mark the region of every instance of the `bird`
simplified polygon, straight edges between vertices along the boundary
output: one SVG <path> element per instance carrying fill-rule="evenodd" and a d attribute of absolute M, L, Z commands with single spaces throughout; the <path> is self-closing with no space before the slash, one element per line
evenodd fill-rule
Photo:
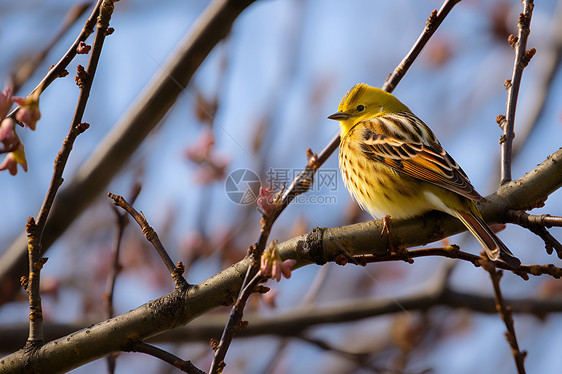
<path fill-rule="evenodd" d="M 476 204 L 487 201 L 475 189 L 464 171 L 442 146 L 430 128 L 407 107 L 393 95 L 379 88 L 360 83 L 353 86 L 342 99 L 337 112 L 327 117 L 340 122 L 339 166 L 344 183 L 359 205 L 375 218 L 385 217 L 385 226 L 389 217 L 400 219 L 413 217 L 432 210 L 442 211 L 459 219 L 480 243 L 489 259 L 503 262 L 514 268 L 518 268 L 521 262 L 494 233 L 484 220 Z"/>

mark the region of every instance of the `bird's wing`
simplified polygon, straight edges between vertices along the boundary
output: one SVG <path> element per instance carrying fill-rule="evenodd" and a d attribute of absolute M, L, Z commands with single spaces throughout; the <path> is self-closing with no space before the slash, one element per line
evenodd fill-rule
<path fill-rule="evenodd" d="M 439 186 L 457 193 L 475 201 L 486 201 L 474 188 L 465 173 L 455 161 L 438 143 L 431 145 L 404 141 L 377 133 L 367 128 L 363 130 L 361 138 L 361 148 L 367 157 L 383 163 L 404 174 Z"/>

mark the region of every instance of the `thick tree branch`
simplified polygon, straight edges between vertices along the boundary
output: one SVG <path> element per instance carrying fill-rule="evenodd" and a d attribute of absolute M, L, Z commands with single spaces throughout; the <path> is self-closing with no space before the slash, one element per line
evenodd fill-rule
<path fill-rule="evenodd" d="M 0 360 L 0 371 L 5 373 L 10 372 L 22 372 L 24 368 L 30 372 L 65 372 L 108 354 L 123 351 L 148 337 L 158 333 L 183 324 L 187 322 L 187 316 L 192 316 L 194 311 L 187 311 L 186 295 L 177 290 L 171 293 L 144 305 L 128 313 L 97 324 L 64 338 L 47 343 L 31 353 L 21 350 Z"/>
<path fill-rule="evenodd" d="M 250 259 L 244 259 L 205 281 L 185 291 L 178 290 L 148 303 L 130 312 L 95 325 L 87 329 L 46 344 L 40 348 L 30 357 L 21 350 L 0 360 L 0 371 L 17 370 L 24 367 L 41 368 L 46 371 L 60 371 L 69 370 L 106 355 L 123 350 L 127 347 L 163 332 L 186 324 L 195 318 L 219 306 L 232 304 L 237 296 L 250 263 Z M 349 226 L 330 229 L 318 229 L 306 234 L 278 244 L 278 249 L 283 259 L 292 258 L 297 259 L 297 268 L 313 263 L 323 264 L 338 257 L 344 248 L 351 255 L 386 253 L 386 238 L 381 238 L 382 221 L 370 221 Z M 558 150 L 535 168 L 519 179 L 506 184 L 495 194 L 487 197 L 489 203 L 482 207 L 483 216 L 490 223 L 500 222 L 509 208 L 522 209 L 540 201 L 562 185 L 562 150 Z M 405 246 L 417 246 L 455 234 L 465 229 L 458 220 L 443 214 L 432 213 L 418 218 L 393 221 L 393 234 L 401 239 Z M 394 303 L 385 305 L 386 313 L 419 306 L 419 300 L 414 302 L 415 306 L 409 305 L 405 299 L 400 307 Z"/>

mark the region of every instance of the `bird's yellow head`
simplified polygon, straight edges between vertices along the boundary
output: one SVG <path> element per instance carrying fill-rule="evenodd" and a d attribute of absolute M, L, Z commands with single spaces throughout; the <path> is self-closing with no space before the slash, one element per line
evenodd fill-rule
<path fill-rule="evenodd" d="M 341 101 L 338 108 L 338 112 L 328 116 L 328 119 L 339 120 L 342 132 L 341 135 L 345 135 L 354 125 L 361 121 L 371 118 L 399 112 L 410 112 L 409 108 L 404 105 L 395 97 L 391 94 L 379 88 L 360 83 L 352 87 L 346 94 Z"/>

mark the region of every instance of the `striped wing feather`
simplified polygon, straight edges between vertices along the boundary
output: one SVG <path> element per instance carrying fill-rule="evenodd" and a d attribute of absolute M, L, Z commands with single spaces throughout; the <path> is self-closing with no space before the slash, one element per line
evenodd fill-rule
<path fill-rule="evenodd" d="M 372 159 L 383 163 L 404 174 L 436 185 L 452 191 L 475 201 L 486 201 L 474 188 L 465 173 L 449 154 L 437 143 L 433 145 L 418 143 L 407 142 L 377 133 L 367 128 L 363 130 L 361 147 L 366 156 Z"/>

